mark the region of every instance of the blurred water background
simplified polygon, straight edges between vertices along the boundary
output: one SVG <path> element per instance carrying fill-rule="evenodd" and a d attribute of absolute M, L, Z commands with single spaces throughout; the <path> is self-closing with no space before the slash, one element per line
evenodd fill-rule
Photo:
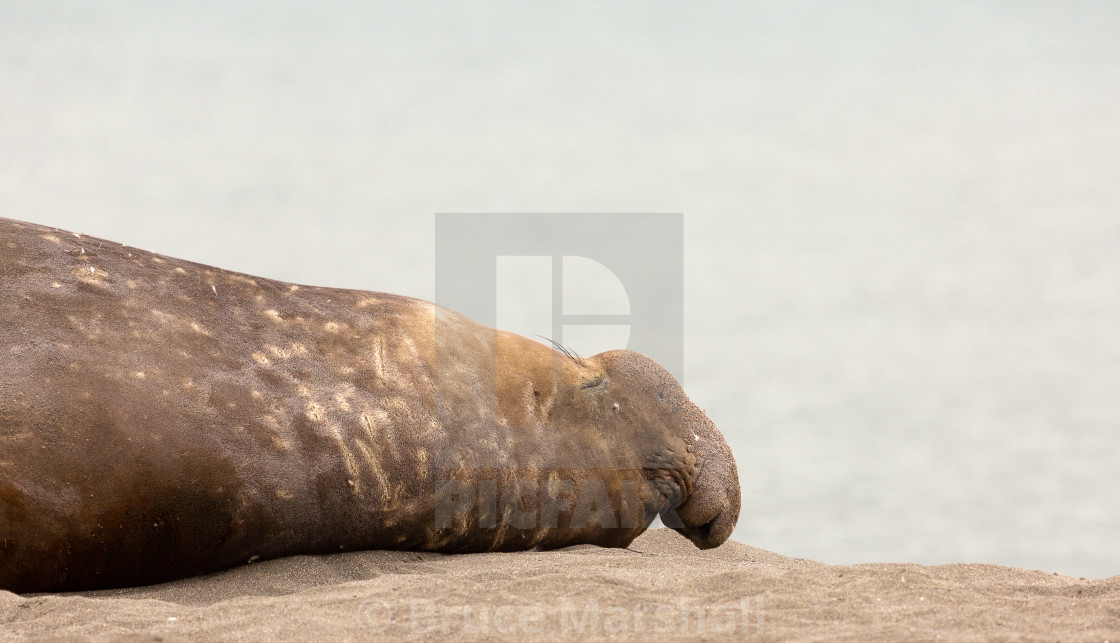
<path fill-rule="evenodd" d="M 990 562 L 1093 577 L 1120 574 L 1120 44 L 1120 4 L 1112 2 L 462 2 L 2 2 L 0 6 L 0 215 L 97 235 L 158 252 L 286 281 L 433 296 L 433 215 L 437 212 L 682 212 L 685 226 L 685 388 L 729 436 L 741 473 L 745 506 L 735 539 L 782 553 L 830 562 Z"/>

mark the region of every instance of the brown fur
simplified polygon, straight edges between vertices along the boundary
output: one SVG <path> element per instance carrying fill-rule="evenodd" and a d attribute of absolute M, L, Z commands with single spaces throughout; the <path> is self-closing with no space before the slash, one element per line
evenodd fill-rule
<path fill-rule="evenodd" d="M 457 552 L 558 547 L 581 543 L 626 547 L 660 511 L 701 548 L 715 546 L 727 539 L 739 514 L 739 490 L 734 462 L 721 434 L 664 369 L 644 356 L 619 350 L 578 361 L 523 337 L 487 328 L 435 304 L 382 293 L 298 286 L 235 273 L 35 225 L 0 218 L 0 588 L 20 592 L 82 589 L 153 583 L 283 555 L 381 548 Z M 562 487 L 570 498 L 609 498 L 609 510 L 577 525 L 571 511 L 560 510 L 556 525 L 543 525 L 544 505 L 563 501 Z M 450 525 L 436 526 L 448 479 L 458 481 L 478 497 L 478 508 L 452 515 Z M 517 500 L 483 509 L 482 499 L 496 494 Z M 518 526 L 519 510 L 542 524 Z M 511 494 L 519 485 L 536 486 L 540 493 Z"/>

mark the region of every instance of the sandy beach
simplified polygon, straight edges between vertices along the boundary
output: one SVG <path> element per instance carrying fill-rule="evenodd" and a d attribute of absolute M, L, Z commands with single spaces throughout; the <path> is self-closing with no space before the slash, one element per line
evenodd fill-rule
<path fill-rule="evenodd" d="M 775 640 L 1117 640 L 1120 636 L 1120 576 L 1096 580 L 983 564 L 922 565 L 874 564 L 835 566 L 780 555 L 735 542 L 701 552 L 675 533 L 661 529 L 645 533 L 627 550 L 583 546 L 548 552 L 460 555 L 373 551 L 266 561 L 220 573 L 156 586 L 75 594 L 16 595 L 0 591 L 0 639 L 60 637 L 70 640 L 272 640 L 276 637 L 331 640 L 464 638 L 598 639 L 626 637 Z"/>

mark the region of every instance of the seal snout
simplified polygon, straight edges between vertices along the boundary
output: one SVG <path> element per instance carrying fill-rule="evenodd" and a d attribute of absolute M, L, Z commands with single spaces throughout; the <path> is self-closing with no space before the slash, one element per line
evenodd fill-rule
<path fill-rule="evenodd" d="M 698 491 L 683 505 L 677 511 L 677 526 L 665 521 L 676 531 L 686 537 L 702 550 L 717 547 L 729 538 L 736 524 L 739 512 L 739 493 L 736 479 L 733 492 L 710 488 Z"/>
<path fill-rule="evenodd" d="M 697 455 L 702 468 L 691 494 L 676 510 L 675 516 L 663 516 L 666 525 L 688 538 L 700 549 L 707 549 L 719 546 L 729 538 L 737 522 L 740 513 L 741 499 L 737 470 L 729 448 L 713 424 L 705 416 L 699 426 L 703 439 L 697 440 Z"/>
<path fill-rule="evenodd" d="M 696 527 L 685 526 L 675 530 L 691 540 L 699 549 L 709 549 L 717 547 L 722 544 L 730 537 L 736 522 L 736 518 L 730 516 L 730 510 L 720 511 L 716 517 L 704 524 Z"/>

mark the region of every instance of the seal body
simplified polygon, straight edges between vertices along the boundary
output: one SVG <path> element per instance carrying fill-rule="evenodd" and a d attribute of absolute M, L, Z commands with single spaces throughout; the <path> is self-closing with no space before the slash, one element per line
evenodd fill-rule
<path fill-rule="evenodd" d="M 658 515 L 702 548 L 726 541 L 739 514 L 739 489 L 732 455 L 718 429 L 685 395 L 675 378 L 650 359 L 624 350 L 580 360 L 511 333 L 496 331 L 432 303 L 383 293 L 301 286 L 236 273 L 31 224 L 0 218 L 0 588 L 18 592 L 72 590 L 145 584 L 195 575 L 276 556 L 377 548 L 461 552 L 552 548 L 584 543 L 625 547 Z"/>

